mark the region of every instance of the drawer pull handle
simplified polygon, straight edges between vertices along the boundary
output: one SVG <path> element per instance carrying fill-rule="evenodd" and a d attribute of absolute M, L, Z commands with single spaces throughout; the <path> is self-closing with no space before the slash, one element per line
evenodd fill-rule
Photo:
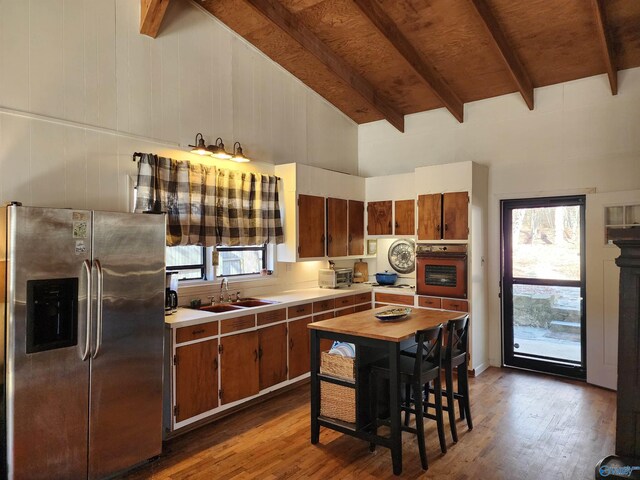
<path fill-rule="evenodd" d="M 198 330 L 193 330 L 192 333 L 193 335 L 197 335 L 205 332 L 205 329 L 200 329 Z"/>
<path fill-rule="evenodd" d="M 302 313 L 306 310 L 303 308 L 298 308 L 296 311 L 296 313 Z"/>

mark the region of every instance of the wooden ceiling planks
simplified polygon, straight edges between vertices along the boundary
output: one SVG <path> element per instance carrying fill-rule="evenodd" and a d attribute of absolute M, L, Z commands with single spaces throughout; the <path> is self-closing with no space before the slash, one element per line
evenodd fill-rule
<path fill-rule="evenodd" d="M 202 3 L 203 7 L 252 44 L 335 106 L 357 123 L 364 123 L 384 119 L 372 106 L 297 42 L 262 15 L 256 13 L 255 9 L 243 1 L 233 0 L 209 0 Z"/>
<path fill-rule="evenodd" d="M 529 73 L 535 88 L 600 74 L 606 72 L 600 51 L 594 17 L 590 1 L 577 0 L 529 0 L 525 2 L 515 2 L 511 0 L 491 0 L 489 4 L 514 49 Z"/>
<path fill-rule="evenodd" d="M 618 69 L 626 69 L 640 66 L 640 1 L 636 0 L 606 0 L 605 7 L 608 23 L 612 37 L 616 61 Z"/>
<path fill-rule="evenodd" d="M 336 54 L 302 22 L 299 18 L 276 0 L 244 0 L 250 4 L 261 14 L 270 20 L 312 54 L 323 64 L 331 70 L 344 82 L 351 86 L 357 93 L 363 97 L 377 110 L 384 116 L 386 120 L 400 131 L 404 132 L 404 116 L 398 109 L 383 98 L 372 84 L 344 60 Z"/>
<path fill-rule="evenodd" d="M 532 88 L 609 72 L 610 78 L 617 70 L 640 66 L 640 0 L 595 0 L 603 7 L 613 60 L 606 60 L 598 34 L 598 20 L 590 0 L 227 0 L 197 0 L 210 12 L 358 123 L 388 118 L 400 128 L 402 115 L 441 107 L 447 103 L 442 94 L 437 95 L 421 73 L 416 58 L 425 63 L 463 103 L 519 91 L 531 109 L 533 102 Z M 485 6 L 491 17 L 477 10 L 476 5 Z M 280 20 L 263 10 L 277 10 Z M 406 45 L 394 40 L 393 36 L 405 38 Z M 412 46 L 416 52 L 406 53 Z"/>
<path fill-rule="evenodd" d="M 404 114 L 427 110 L 443 106 L 440 101 L 403 58 L 399 57 L 397 52 L 367 18 L 361 15 L 352 0 L 324 0 L 298 12 L 299 17 L 308 25 L 312 26 L 314 33 L 326 43 L 337 54 L 341 56 L 360 73 L 377 86 L 382 94 L 397 106 Z"/>
<path fill-rule="evenodd" d="M 517 90 L 503 61 L 486 32 L 485 27 L 468 0 L 382 0 L 381 5 L 396 25 L 401 25 L 407 38 L 442 76 L 464 103 L 513 92 Z"/>
<path fill-rule="evenodd" d="M 463 104 L 459 97 L 449 86 L 440 75 L 409 41 L 402 32 L 375 0 L 354 0 L 354 2 L 384 36 L 429 86 L 440 100 L 459 122 L 464 122 L 464 113 Z"/>
<path fill-rule="evenodd" d="M 484 0 L 471 0 L 480 17 L 485 25 L 489 34 L 493 39 L 496 47 L 505 61 L 510 73 L 517 85 L 519 90 L 529 109 L 533 111 L 534 105 L 534 101 L 533 86 L 529 76 L 515 52 L 510 45 L 494 15 Z"/>

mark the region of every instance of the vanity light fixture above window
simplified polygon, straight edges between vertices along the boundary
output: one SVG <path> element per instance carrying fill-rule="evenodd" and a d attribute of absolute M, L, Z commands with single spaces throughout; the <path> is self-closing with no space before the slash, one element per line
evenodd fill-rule
<path fill-rule="evenodd" d="M 197 133 L 195 140 L 195 145 L 188 145 L 193 148 L 189 153 L 197 154 L 203 156 L 207 155 L 209 156 L 213 153 L 206 147 L 202 133 Z"/>
<path fill-rule="evenodd" d="M 232 155 L 226 152 L 222 139 L 218 137 L 214 145 L 209 145 L 207 148 L 211 153 L 212 156 L 219 159 L 231 159 Z"/>
<path fill-rule="evenodd" d="M 235 142 L 233 147 L 234 153 L 231 159 L 233 161 L 239 163 L 243 163 L 250 162 L 250 159 L 246 157 L 243 153 L 242 147 L 240 143 L 241 142 Z"/>
<path fill-rule="evenodd" d="M 222 140 L 219 136 L 213 145 L 205 146 L 205 142 L 202 133 L 197 133 L 195 140 L 195 145 L 188 145 L 191 147 L 190 154 L 191 153 L 203 156 L 211 156 L 220 159 L 228 159 L 238 163 L 250 162 L 251 160 L 244 155 L 240 142 L 235 142 L 233 146 L 233 155 L 232 155 L 226 151 Z"/>

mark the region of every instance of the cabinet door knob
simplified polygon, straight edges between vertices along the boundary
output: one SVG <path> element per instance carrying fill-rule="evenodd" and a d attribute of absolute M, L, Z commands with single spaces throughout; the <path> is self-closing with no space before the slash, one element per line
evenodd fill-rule
<path fill-rule="evenodd" d="M 444 230 L 447 231 L 448 229 L 448 224 L 445 224 L 444 226 Z"/>
<path fill-rule="evenodd" d="M 258 353 L 257 349 L 255 350 L 254 351 L 254 361 L 255 363 L 258 359 Z"/>

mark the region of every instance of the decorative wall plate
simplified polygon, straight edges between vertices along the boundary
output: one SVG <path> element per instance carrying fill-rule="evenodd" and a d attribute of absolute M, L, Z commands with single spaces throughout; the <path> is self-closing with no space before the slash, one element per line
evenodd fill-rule
<path fill-rule="evenodd" d="M 390 246 L 388 253 L 388 260 L 392 268 L 399 273 L 406 274 L 413 272 L 415 269 L 415 242 L 410 239 L 399 239 Z"/>

